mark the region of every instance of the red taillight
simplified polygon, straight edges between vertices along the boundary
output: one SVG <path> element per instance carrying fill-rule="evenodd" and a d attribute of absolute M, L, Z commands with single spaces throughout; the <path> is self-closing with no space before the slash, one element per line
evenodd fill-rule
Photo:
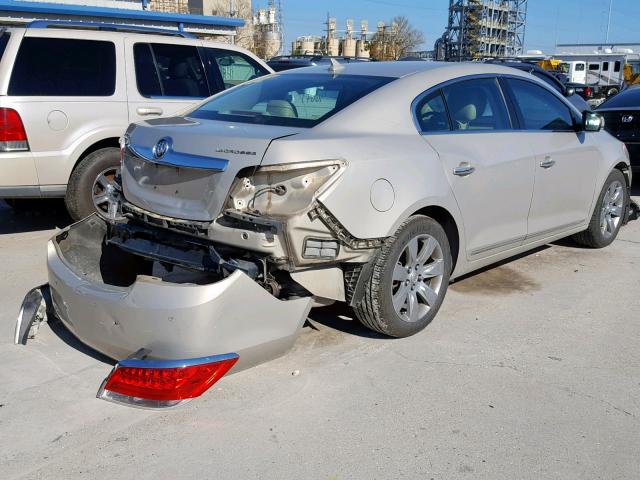
<path fill-rule="evenodd" d="M 584 91 L 585 97 L 586 97 L 590 98 L 592 95 L 592 91 L 591 87 L 585 87 Z"/>
<path fill-rule="evenodd" d="M 29 149 L 26 133 L 21 118 L 16 110 L 8 108 L 0 108 L 0 151 L 25 151 Z"/>
<path fill-rule="evenodd" d="M 163 361 L 125 360 L 117 365 L 106 380 L 98 393 L 98 397 L 104 399 L 132 405 L 153 408 L 160 408 L 174 406 L 186 400 L 200 396 L 229 371 L 237 361 L 239 357 L 235 354 L 229 354 L 192 360 L 180 361 Z"/>

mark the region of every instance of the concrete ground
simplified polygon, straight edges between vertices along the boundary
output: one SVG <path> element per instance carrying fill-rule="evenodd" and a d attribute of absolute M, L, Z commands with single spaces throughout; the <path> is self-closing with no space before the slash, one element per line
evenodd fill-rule
<path fill-rule="evenodd" d="M 441 479 L 639 479 L 640 470 L 640 221 L 626 225 L 616 243 L 603 250 L 590 250 L 556 244 L 454 283 L 436 320 L 423 332 L 408 339 L 394 340 L 373 335 L 356 323 L 347 308 L 331 307 L 315 311 L 292 352 L 277 360 L 224 379 L 203 397 L 179 409 L 159 413 L 117 406 L 94 398 L 98 386 L 112 365 L 78 350 L 64 328 L 44 326 L 37 338 L 26 346 L 12 345 L 14 320 L 24 292 L 45 281 L 45 240 L 68 219 L 59 211 L 53 215 L 15 214 L 3 205 L 0 214 L 0 478 L 166 479 L 170 478 Z"/>

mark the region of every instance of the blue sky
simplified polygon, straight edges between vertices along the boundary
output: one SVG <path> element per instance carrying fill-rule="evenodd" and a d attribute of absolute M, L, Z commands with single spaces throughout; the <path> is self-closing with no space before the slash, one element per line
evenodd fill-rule
<path fill-rule="evenodd" d="M 352 18 L 358 26 L 361 19 L 369 20 L 370 30 L 380 20 L 388 21 L 395 15 L 406 15 L 415 27 L 423 31 L 426 40 L 425 49 L 431 49 L 435 39 L 441 35 L 446 27 L 449 0 L 283 0 L 284 7 L 285 33 L 289 50 L 292 39 L 302 35 L 320 35 L 323 31 L 323 24 L 328 13 L 337 18 L 339 27 L 343 29 L 346 19 Z M 539 49 L 551 53 L 556 43 L 590 43 L 603 42 L 605 38 L 609 0 L 529 0 L 528 19 L 525 41 L 527 49 Z M 613 0 L 613 11 L 611 19 L 610 42 L 631 42 L 640 43 L 640 0 Z M 254 0 L 254 6 L 266 6 L 267 0 Z"/>

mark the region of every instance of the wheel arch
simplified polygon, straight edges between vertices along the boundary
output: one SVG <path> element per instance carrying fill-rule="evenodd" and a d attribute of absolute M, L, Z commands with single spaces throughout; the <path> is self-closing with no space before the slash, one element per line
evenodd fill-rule
<path fill-rule="evenodd" d="M 460 230 L 454 217 L 448 210 L 443 207 L 435 205 L 431 205 L 420 208 L 411 215 L 424 215 L 432 218 L 442 226 L 446 234 L 449 241 L 452 259 L 452 272 L 455 270 L 459 256 L 460 248 Z"/>
<path fill-rule="evenodd" d="M 76 159 L 72 168 L 72 172 L 83 159 L 90 154 L 100 149 L 112 147 L 119 148 L 119 137 L 108 137 L 97 141 L 93 143 L 80 153 Z"/>
<path fill-rule="evenodd" d="M 615 165 L 613 169 L 615 169 L 620 170 L 623 174 L 625 178 L 628 188 L 631 184 L 631 171 L 630 167 L 627 163 L 623 162 L 619 162 L 619 163 Z"/>

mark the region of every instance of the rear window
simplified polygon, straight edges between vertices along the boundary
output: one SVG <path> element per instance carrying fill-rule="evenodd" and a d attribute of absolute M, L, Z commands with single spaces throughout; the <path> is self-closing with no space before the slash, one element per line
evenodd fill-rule
<path fill-rule="evenodd" d="M 22 40 L 15 62 L 7 94 L 21 96 L 111 96 L 115 91 L 116 71 L 115 46 L 112 42 L 87 40 L 27 37 Z"/>
<path fill-rule="evenodd" d="M 219 95 L 190 113 L 188 117 L 246 123 L 252 123 L 310 128 L 314 126 L 368 94 L 393 80 L 393 78 L 372 76 L 316 74 L 286 74 L 273 75 L 249 82 Z"/>

